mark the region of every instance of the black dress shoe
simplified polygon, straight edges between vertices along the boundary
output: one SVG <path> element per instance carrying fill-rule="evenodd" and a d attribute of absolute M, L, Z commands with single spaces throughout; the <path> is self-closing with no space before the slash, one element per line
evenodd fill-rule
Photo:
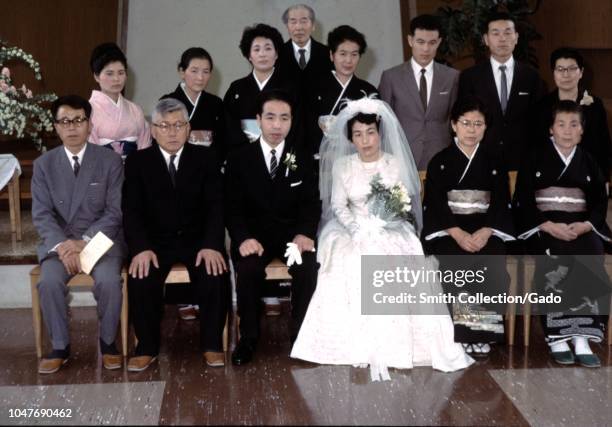
<path fill-rule="evenodd" d="M 251 340 L 241 339 L 238 344 L 236 348 L 232 354 L 232 363 L 235 365 L 243 365 L 248 363 L 252 360 L 255 348 L 255 342 Z"/>

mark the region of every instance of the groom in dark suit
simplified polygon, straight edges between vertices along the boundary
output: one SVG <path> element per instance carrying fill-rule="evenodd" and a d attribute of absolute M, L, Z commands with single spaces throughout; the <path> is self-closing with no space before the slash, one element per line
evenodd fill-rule
<path fill-rule="evenodd" d="M 262 283 L 265 278 L 265 267 L 275 257 L 282 257 L 289 242 L 296 244 L 303 261 L 301 265 L 294 264 L 289 269 L 292 279 L 292 316 L 290 328 L 292 342 L 297 335 L 315 287 L 318 267 L 314 251 L 316 233 L 321 213 L 321 207 L 317 183 L 314 178 L 312 156 L 286 138 L 292 125 L 292 102 L 288 95 L 281 91 L 263 91 L 259 98 L 257 119 L 262 133 L 258 140 L 237 150 L 229 156 L 226 171 L 227 213 L 227 225 L 232 242 L 231 252 L 237 275 L 238 314 L 240 318 L 240 341 L 232 356 L 232 362 L 237 365 L 248 363 L 252 358 L 259 333 L 258 299 Z"/>
<path fill-rule="evenodd" d="M 129 155 L 125 167 L 125 180 L 122 200 L 125 233 L 131 259 L 128 284 L 130 316 L 133 322 L 138 342 L 135 354 L 128 362 L 128 371 L 144 371 L 157 357 L 160 347 L 160 326 L 163 310 L 163 289 L 165 280 L 174 262 L 186 265 L 201 310 L 200 321 L 200 339 L 205 363 L 210 366 L 224 366 L 222 337 L 229 301 L 229 288 L 226 273 L 227 269 L 224 257 L 224 230 L 222 200 L 223 188 L 217 161 L 211 149 L 186 143 L 190 131 L 188 114 L 184 104 L 173 98 L 159 100 L 152 114 L 152 135 L 159 144 Z"/>
<path fill-rule="evenodd" d="M 485 102 L 490 114 L 487 124 L 487 131 L 483 140 L 483 145 L 501 152 L 509 170 L 517 170 L 521 157 L 526 152 L 528 141 L 532 138 L 530 126 L 531 118 L 534 114 L 536 105 L 544 94 L 544 85 L 537 72 L 527 64 L 520 63 L 513 58 L 513 52 L 519 37 L 513 18 L 508 13 L 496 12 L 489 16 L 483 28 L 483 39 L 490 52 L 490 59 L 474 66 L 462 72 L 459 81 L 459 98 L 469 95 L 475 95 Z"/>

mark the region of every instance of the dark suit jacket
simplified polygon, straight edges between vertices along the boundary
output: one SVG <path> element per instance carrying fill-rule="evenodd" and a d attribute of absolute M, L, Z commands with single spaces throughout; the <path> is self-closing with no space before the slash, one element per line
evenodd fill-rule
<path fill-rule="evenodd" d="M 40 237 L 40 241 L 37 247 L 38 260 L 42 262 L 56 245 L 68 239 L 82 240 L 85 235 L 92 239 L 99 230 L 115 243 L 108 253 L 109 256 L 125 256 L 121 219 L 121 188 L 123 177 L 121 157 L 109 149 L 88 143 L 85 150 L 78 176 L 75 177 L 71 164 L 62 145 L 47 152 L 34 161 L 34 168 L 31 186 L 32 198 L 32 221 Z"/>
<path fill-rule="evenodd" d="M 502 113 L 501 106 L 490 61 L 486 60 L 462 72 L 459 79 L 459 98 L 472 94 L 478 97 L 486 104 L 489 111 L 489 121 L 483 141 L 483 146 L 501 152 L 509 170 L 517 170 L 522 156 L 526 151 L 532 136 L 531 126 L 533 113 L 535 114 L 537 104 L 544 94 L 544 85 L 537 72 L 529 66 L 516 61 L 511 89 L 505 114 Z"/>
<path fill-rule="evenodd" d="M 178 242 L 186 247 L 205 248 L 223 251 L 224 245 L 223 198 L 222 182 L 216 158 L 208 148 L 186 143 L 180 158 L 176 177 L 176 188 L 172 185 L 166 162 L 158 146 L 154 146 L 135 152 L 127 158 L 125 166 L 125 181 L 123 189 L 123 218 L 126 238 L 131 257 L 145 250 L 152 250 Z"/>
<path fill-rule="evenodd" d="M 295 56 L 293 48 L 292 41 L 288 40 L 282 47 L 277 64 L 281 71 L 298 84 L 302 91 L 311 86 L 311 84 L 315 83 L 317 78 L 332 70 L 333 65 L 330 59 L 329 50 L 327 46 L 311 38 L 311 51 L 310 58 L 304 70 L 300 68 Z"/>
<path fill-rule="evenodd" d="M 279 167 L 275 178 L 271 180 L 259 140 L 240 148 L 229 155 L 225 173 L 227 205 L 227 226 L 232 242 L 232 247 L 237 248 L 244 241 L 250 238 L 255 238 L 261 243 L 283 244 L 292 240 L 296 234 L 302 234 L 314 240 L 321 214 L 318 186 L 315 182 L 311 155 L 307 155 L 307 151 L 292 144 L 286 139 L 284 151 L 279 158 Z M 287 153 L 295 153 L 297 169 L 288 171 L 285 162 Z"/>

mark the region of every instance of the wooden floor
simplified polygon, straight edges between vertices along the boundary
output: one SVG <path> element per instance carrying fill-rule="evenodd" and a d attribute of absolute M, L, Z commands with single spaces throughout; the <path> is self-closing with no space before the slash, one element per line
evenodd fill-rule
<path fill-rule="evenodd" d="M 159 361 L 146 372 L 105 371 L 98 356 L 96 312 L 94 308 L 73 308 L 71 325 L 72 355 L 69 364 L 53 375 L 38 375 L 30 309 L 0 309 L 0 411 L 0 424 L 15 422 L 6 418 L 6 411 L 15 405 L 24 408 L 45 404 L 57 407 L 71 407 L 74 411 L 74 423 L 95 424 L 103 421 L 121 424 L 292 424 L 407 425 L 608 425 L 612 419 L 612 353 L 607 346 L 597 346 L 596 350 L 605 366 L 596 370 L 574 367 L 561 367 L 550 362 L 538 322 L 533 323 L 532 345 L 526 353 L 523 347 L 496 346 L 489 358 L 463 371 L 447 374 L 423 367 L 410 370 L 391 370 L 391 381 L 371 383 L 368 369 L 339 366 L 322 366 L 291 359 L 287 328 L 289 316 L 285 306 L 282 316 L 262 318 L 262 338 L 254 362 L 243 367 L 210 368 L 205 366 L 198 350 L 198 323 L 178 320 L 175 306 L 168 304 L 163 324 L 163 342 Z"/>

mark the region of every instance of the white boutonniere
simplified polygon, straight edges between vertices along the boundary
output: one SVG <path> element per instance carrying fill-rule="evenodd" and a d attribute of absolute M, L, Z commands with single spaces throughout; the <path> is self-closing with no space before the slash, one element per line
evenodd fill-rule
<path fill-rule="evenodd" d="M 584 105 L 587 106 L 591 105 L 594 101 L 593 97 L 589 95 L 588 91 L 586 89 L 580 102 L 580 105 Z"/>
<path fill-rule="evenodd" d="M 286 167 L 286 171 L 285 176 L 287 177 L 289 173 L 289 170 L 294 171 L 297 169 L 296 159 L 296 155 L 293 151 L 289 151 L 291 152 L 286 153 L 285 159 L 283 161 Z"/>

